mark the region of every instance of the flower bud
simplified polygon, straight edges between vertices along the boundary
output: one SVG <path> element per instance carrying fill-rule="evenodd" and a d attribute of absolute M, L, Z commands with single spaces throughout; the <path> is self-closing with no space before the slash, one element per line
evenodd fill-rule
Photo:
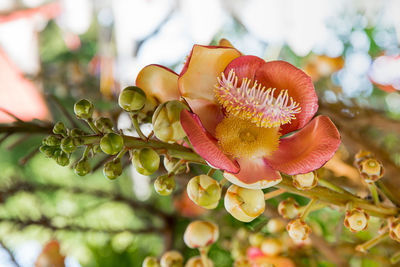
<path fill-rule="evenodd" d="M 389 219 L 389 236 L 394 240 L 398 242 L 400 242 L 400 218 L 392 218 L 394 219 Z"/>
<path fill-rule="evenodd" d="M 138 172 L 143 175 L 150 175 L 154 173 L 158 170 L 160 162 L 160 158 L 157 152 L 150 148 L 145 148 L 138 150 L 134 151 L 132 159 L 132 163 L 135 167 Z"/>
<path fill-rule="evenodd" d="M 191 258 L 190 258 L 186 264 L 185 263 L 185 267 L 202 267 L 206 267 L 206 266 L 204 266 L 202 260 L 200 256 L 196 256 Z M 212 261 L 208 258 L 207 257 L 207 267 L 215 267 Z"/>
<path fill-rule="evenodd" d="M 256 247 L 260 247 L 262 243 L 263 242 L 265 237 L 262 233 L 258 232 L 256 233 L 254 233 L 249 236 L 249 242 L 251 246 Z"/>
<path fill-rule="evenodd" d="M 372 152 L 361 150 L 355 155 L 355 162 L 354 162 L 356 166 L 362 161 L 369 158 L 373 158 L 374 157 Z"/>
<path fill-rule="evenodd" d="M 70 136 L 75 137 L 80 137 L 86 135 L 86 133 L 82 130 L 78 128 L 75 128 L 70 131 Z"/>
<path fill-rule="evenodd" d="M 71 153 L 75 151 L 76 149 L 77 148 L 73 137 L 68 136 L 68 137 L 63 138 L 61 142 L 61 148 L 64 152 L 69 153 Z"/>
<path fill-rule="evenodd" d="M 160 267 L 160 264 L 159 264 L 157 259 L 155 257 L 151 257 L 150 256 L 146 257 L 142 264 L 142 267 Z"/>
<path fill-rule="evenodd" d="M 238 220 L 245 222 L 249 222 L 253 220 L 257 217 L 264 212 L 265 207 L 265 203 L 263 191 L 259 189 L 249 189 L 240 187 L 235 185 L 231 185 L 226 192 L 224 200 L 225 208 L 230 214 Z"/>
<path fill-rule="evenodd" d="M 281 216 L 286 219 L 292 219 L 297 218 L 300 212 L 300 207 L 298 203 L 292 198 L 287 198 L 287 199 L 280 202 L 278 206 L 278 211 Z"/>
<path fill-rule="evenodd" d="M 346 210 L 346 216 L 345 214 L 344 224 L 350 231 L 354 232 L 358 232 L 367 229 L 368 225 L 369 216 L 363 209 L 359 208 L 354 208 L 350 210 Z"/>
<path fill-rule="evenodd" d="M 236 259 L 234 263 L 233 267 L 250 267 L 252 266 L 249 261 L 249 260 L 243 257 L 243 258 Z"/>
<path fill-rule="evenodd" d="M 293 175 L 293 184 L 297 189 L 302 190 L 307 190 L 311 189 L 317 185 L 318 183 L 318 177 L 316 172 L 315 171 L 304 174 Z"/>
<path fill-rule="evenodd" d="M 212 209 L 216 208 L 218 204 L 221 197 L 221 189 L 220 185 L 217 181 L 210 177 L 202 174 L 194 177 L 188 182 L 187 187 L 187 192 L 190 199 L 199 206 L 208 209 Z"/>
<path fill-rule="evenodd" d="M 63 135 L 63 136 L 67 134 L 67 130 L 63 122 L 58 122 L 54 125 L 53 129 L 53 133 L 56 134 L 58 134 Z"/>
<path fill-rule="evenodd" d="M 108 133 L 101 138 L 100 145 L 103 152 L 110 155 L 114 155 L 120 152 L 123 147 L 124 143 L 124 142 L 123 138 L 119 135 L 115 133 Z"/>
<path fill-rule="evenodd" d="M 166 157 L 164 157 L 163 163 L 166 170 L 170 173 L 178 162 L 180 161 L 180 159 L 174 158 L 169 159 Z M 175 174 L 180 174 L 185 172 L 187 168 L 186 167 L 183 163 L 175 172 Z"/>
<path fill-rule="evenodd" d="M 103 133 L 108 133 L 112 132 L 113 124 L 111 120 L 111 119 L 103 117 L 99 117 L 101 118 L 96 119 L 95 124 L 96 128 L 102 132 Z"/>
<path fill-rule="evenodd" d="M 179 252 L 175 251 L 169 251 L 165 253 L 164 253 L 160 260 L 161 266 L 162 267 L 182 267 L 183 265 L 183 258 L 181 254 Z"/>
<path fill-rule="evenodd" d="M 295 241 L 305 241 L 309 235 L 311 231 L 311 229 L 303 220 L 299 219 L 295 219 L 295 220 L 290 221 L 287 226 L 287 230 L 290 237 Z"/>
<path fill-rule="evenodd" d="M 154 133 L 156 137 L 162 141 L 172 143 L 182 139 L 186 136 L 185 132 L 184 132 L 180 123 L 180 114 L 183 109 L 188 109 L 187 106 L 176 100 L 172 100 L 174 101 L 169 101 L 162 104 L 157 108 L 153 115 L 152 121 Z"/>
<path fill-rule="evenodd" d="M 94 105 L 89 101 L 85 99 L 82 99 L 75 103 L 74 108 L 74 112 L 77 117 L 81 119 L 88 119 L 92 117 L 94 109 Z"/>
<path fill-rule="evenodd" d="M 384 169 L 382 163 L 374 158 L 369 158 L 360 162 L 358 166 L 359 168 L 360 176 L 368 183 L 372 183 L 378 180 L 382 177 L 384 173 Z"/>
<path fill-rule="evenodd" d="M 49 135 L 51 136 L 47 136 L 45 139 L 44 138 L 42 142 L 44 145 L 53 146 L 59 146 L 61 143 L 61 139 L 60 139 L 57 137 L 53 135 Z"/>
<path fill-rule="evenodd" d="M 56 150 L 59 148 L 51 146 L 46 145 L 42 145 L 41 147 L 40 145 L 39 151 L 45 155 L 47 157 L 51 158 Z"/>
<path fill-rule="evenodd" d="M 281 220 L 283 219 L 277 218 L 271 218 L 268 222 L 266 226 L 268 231 L 268 232 L 273 233 L 278 233 L 284 230 L 285 228 L 285 223 Z"/>
<path fill-rule="evenodd" d="M 57 164 L 59 164 L 61 166 L 66 166 L 68 165 L 70 161 L 69 160 L 68 154 L 62 151 L 59 152 L 57 156 L 55 160 L 56 160 Z"/>
<path fill-rule="evenodd" d="M 283 249 L 282 244 L 278 239 L 272 238 L 267 238 L 266 240 L 265 238 L 261 245 L 261 250 L 265 255 L 270 256 L 276 256 L 283 252 L 282 251 Z"/>
<path fill-rule="evenodd" d="M 84 176 L 88 174 L 91 170 L 90 164 L 88 158 L 85 157 L 83 158 L 77 162 L 74 169 L 75 173 L 76 174 L 80 176 Z"/>
<path fill-rule="evenodd" d="M 164 175 L 160 176 L 155 180 L 154 185 L 155 190 L 159 195 L 166 196 L 170 195 L 172 193 L 176 186 L 175 180 L 173 175 L 171 176 L 167 175 Z"/>
<path fill-rule="evenodd" d="M 205 221 L 201 221 L 197 220 L 199 221 L 194 221 L 189 224 L 186 229 L 184 235 L 184 241 L 187 246 L 191 248 L 203 248 L 215 243 L 219 236 L 219 230 L 217 225 L 211 222 Z"/>
<path fill-rule="evenodd" d="M 122 174 L 122 167 L 120 159 L 113 159 L 113 160 L 108 162 L 104 165 L 103 172 L 104 176 L 105 176 L 111 180 L 115 179 L 116 178 Z"/>
<path fill-rule="evenodd" d="M 145 104 L 146 100 L 146 96 L 143 90 L 138 87 L 134 86 L 130 86 L 128 87 L 127 87 L 120 93 L 118 102 L 120 107 L 123 109 L 128 112 L 141 110 Z"/>

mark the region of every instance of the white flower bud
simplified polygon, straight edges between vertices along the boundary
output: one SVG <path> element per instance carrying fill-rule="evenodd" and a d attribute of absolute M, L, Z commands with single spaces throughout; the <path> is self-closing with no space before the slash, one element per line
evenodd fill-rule
<path fill-rule="evenodd" d="M 268 232 L 273 233 L 278 233 L 284 230 L 285 228 L 285 224 L 283 220 L 279 218 L 273 218 L 269 220 L 266 226 L 268 231 Z"/>
<path fill-rule="evenodd" d="M 191 248 L 201 248 L 206 247 L 214 243 L 218 239 L 219 235 L 219 230 L 217 225 L 213 223 L 206 221 L 195 221 L 190 223 L 186 229 L 184 235 L 184 241 L 187 246 Z"/>
<path fill-rule="evenodd" d="M 282 251 L 283 250 L 282 245 L 282 243 L 277 239 L 272 238 L 268 238 L 264 240 L 261 245 L 261 250 L 265 255 L 270 256 L 275 256 L 279 255 Z"/>
<path fill-rule="evenodd" d="M 300 219 L 296 219 L 291 221 L 290 221 L 288 225 L 287 226 L 287 230 L 289 235 L 293 240 L 298 241 L 302 241 L 306 240 L 308 236 L 311 231 L 310 227 L 303 221 Z"/>
<path fill-rule="evenodd" d="M 160 261 L 161 267 L 182 267 L 183 265 L 183 256 L 177 251 L 169 251 L 165 253 L 164 253 Z"/>
<path fill-rule="evenodd" d="M 292 198 L 287 198 L 287 199 L 280 202 L 278 206 L 278 212 L 283 218 L 288 219 L 292 219 L 297 218 L 300 212 L 300 207 L 298 203 Z"/>
<path fill-rule="evenodd" d="M 363 210 L 360 208 L 354 208 L 354 209 L 346 211 L 345 219 L 344 220 L 344 224 L 350 231 L 354 232 L 358 232 L 366 229 L 368 226 L 369 215 Z"/>
<path fill-rule="evenodd" d="M 318 183 L 318 177 L 316 172 L 315 171 L 304 174 L 293 175 L 293 184 L 297 189 L 302 190 L 307 190 L 311 189 L 317 185 Z"/>

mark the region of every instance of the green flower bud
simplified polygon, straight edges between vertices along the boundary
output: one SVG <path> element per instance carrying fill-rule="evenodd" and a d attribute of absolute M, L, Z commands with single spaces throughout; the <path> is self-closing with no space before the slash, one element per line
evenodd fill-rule
<path fill-rule="evenodd" d="M 188 182 L 187 187 L 187 192 L 189 197 L 193 202 L 202 207 L 208 209 L 212 209 L 216 208 L 218 204 L 221 197 L 221 189 L 220 185 L 217 181 L 210 177 L 206 175 L 200 175 L 194 177 Z"/>
<path fill-rule="evenodd" d="M 56 147 L 54 147 L 54 150 L 51 156 L 51 158 L 57 161 L 57 159 L 61 154 L 63 151 L 60 149 Z"/>
<path fill-rule="evenodd" d="M 75 128 L 70 131 L 70 136 L 74 137 L 78 137 L 86 135 L 86 133 L 82 130 L 78 128 Z"/>
<path fill-rule="evenodd" d="M 188 109 L 188 107 L 182 103 L 178 101 L 174 100 L 175 101 L 169 101 L 162 104 L 157 108 L 153 115 L 152 121 L 154 133 L 157 138 L 165 142 L 173 143 L 184 138 L 186 135 L 182 128 L 180 121 L 180 114 L 183 109 Z"/>
<path fill-rule="evenodd" d="M 90 164 L 88 159 L 89 158 L 85 157 L 81 159 L 80 159 L 75 166 L 74 170 L 76 174 L 80 176 L 84 176 L 88 174 L 91 170 Z"/>
<path fill-rule="evenodd" d="M 170 173 L 173 169 L 176 164 L 180 161 L 180 159 L 174 158 L 169 159 L 166 157 L 164 157 L 163 163 L 166 170 Z M 185 164 L 182 164 L 175 172 L 175 174 L 180 174 L 185 172 L 187 168 Z"/>
<path fill-rule="evenodd" d="M 142 148 L 144 149 L 136 150 L 134 153 L 132 159 L 132 163 L 135 167 L 138 172 L 143 175 L 150 175 L 157 171 L 159 167 L 160 162 L 160 158 L 157 152 L 150 148 Z"/>
<path fill-rule="evenodd" d="M 170 195 L 173 191 L 175 189 L 176 185 L 175 181 L 174 176 L 162 175 L 163 176 L 159 176 L 154 183 L 154 187 L 157 193 L 163 196 L 165 196 Z"/>
<path fill-rule="evenodd" d="M 58 122 L 54 125 L 53 129 L 53 133 L 56 134 L 58 134 L 63 135 L 63 136 L 67 134 L 67 130 L 63 122 Z"/>
<path fill-rule="evenodd" d="M 115 133 L 109 133 L 105 135 L 104 135 L 101 140 L 100 143 L 101 148 L 103 152 L 110 155 L 114 155 L 120 152 L 123 147 L 124 143 L 123 138 L 119 135 Z"/>
<path fill-rule="evenodd" d="M 71 153 L 75 151 L 76 149 L 77 148 L 73 137 L 68 136 L 63 139 L 62 138 L 61 144 L 61 148 L 64 152 L 69 153 Z"/>
<path fill-rule="evenodd" d="M 52 157 L 54 153 L 57 149 L 58 148 L 46 145 L 42 145 L 41 147 L 40 145 L 39 151 L 45 155 L 45 156 L 50 158 L 51 157 Z"/>
<path fill-rule="evenodd" d="M 87 119 L 91 118 L 94 110 L 94 105 L 89 101 L 85 99 L 82 99 L 75 103 L 74 107 L 74 111 L 77 117 L 81 119 Z"/>
<path fill-rule="evenodd" d="M 108 162 L 104 165 L 103 172 L 104 176 L 105 176 L 111 180 L 115 179 L 122 174 L 122 165 L 120 159 L 115 159 L 113 160 Z"/>
<path fill-rule="evenodd" d="M 148 258 L 147 256 L 143 262 L 142 267 L 160 267 L 160 264 L 159 264 L 157 259 L 154 257 L 152 257 L 148 256 Z"/>
<path fill-rule="evenodd" d="M 146 96 L 143 90 L 138 87 L 134 86 L 128 86 L 130 87 L 126 87 L 120 94 L 119 97 L 119 101 L 118 101 L 121 108 L 128 112 L 141 110 L 145 104 L 146 100 Z"/>
<path fill-rule="evenodd" d="M 111 119 L 103 117 L 99 117 L 101 118 L 96 119 L 95 124 L 96 128 L 100 130 L 100 131 L 104 133 L 108 133 L 112 132 L 113 124 L 111 120 Z"/>
<path fill-rule="evenodd" d="M 183 257 L 179 252 L 175 251 L 168 251 L 161 257 L 160 264 L 161 262 L 161 267 L 182 267 L 183 265 Z"/>
<path fill-rule="evenodd" d="M 57 163 L 58 164 L 62 166 L 66 166 L 69 165 L 69 159 L 68 154 L 62 151 L 59 152 L 61 153 L 57 153 L 57 157 L 55 159 Z"/>
<path fill-rule="evenodd" d="M 53 135 L 49 135 L 51 136 L 47 136 L 45 139 L 44 138 L 42 143 L 45 145 L 52 146 L 59 146 L 61 142 L 61 141 L 62 140 L 57 137 Z"/>

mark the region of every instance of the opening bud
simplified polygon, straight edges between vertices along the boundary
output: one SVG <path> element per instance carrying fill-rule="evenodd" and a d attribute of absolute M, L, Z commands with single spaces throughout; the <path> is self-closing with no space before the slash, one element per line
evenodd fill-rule
<path fill-rule="evenodd" d="M 265 238 L 261 245 L 261 250 L 265 255 L 270 256 L 276 256 L 282 253 L 283 248 L 280 240 L 273 238 L 267 238 L 266 240 Z"/>
<path fill-rule="evenodd" d="M 300 212 L 300 207 L 298 203 L 292 198 L 287 198 L 287 199 L 280 202 L 278 206 L 278 212 L 283 218 L 288 219 L 292 219 L 297 218 Z"/>
<path fill-rule="evenodd" d="M 184 235 L 184 241 L 187 246 L 191 248 L 203 248 L 209 246 L 215 242 L 216 242 L 219 236 L 219 230 L 217 225 L 211 222 L 197 220 L 199 221 L 194 221 L 189 224 L 186 229 Z"/>
<path fill-rule="evenodd" d="M 55 159 L 57 163 L 58 164 L 62 166 L 66 166 L 69 165 L 69 158 L 68 154 L 62 151 L 61 150 L 58 154 L 57 152 L 57 157 Z"/>
<path fill-rule="evenodd" d="M 180 160 L 181 159 L 173 158 L 169 159 L 166 157 L 164 157 L 163 163 L 166 170 L 170 173 L 176 165 Z M 187 169 L 185 164 L 182 164 L 175 172 L 175 174 L 181 174 L 185 172 L 186 170 Z"/>
<path fill-rule="evenodd" d="M 111 180 L 115 179 L 122 174 L 122 165 L 120 159 L 117 159 L 117 158 L 113 160 L 108 162 L 104 165 L 103 172 L 104 176 L 105 176 Z"/>
<path fill-rule="evenodd" d="M 61 142 L 61 148 L 64 152 L 69 153 L 71 153 L 75 151 L 77 147 L 75 143 L 74 138 L 70 136 L 66 136 L 68 137 L 63 138 Z"/>
<path fill-rule="evenodd" d="M 245 222 L 249 222 L 257 218 L 260 214 L 264 212 L 265 206 L 264 194 L 262 190 L 258 189 L 249 189 L 240 187 L 235 185 L 231 185 L 226 192 L 224 202 L 226 210 L 234 217 L 238 220 Z"/>
<path fill-rule="evenodd" d="M 154 133 L 156 137 L 162 141 L 172 143 L 182 139 L 186 136 L 185 132 L 184 132 L 180 123 L 180 114 L 183 109 L 188 109 L 188 107 L 182 103 L 176 100 L 172 100 L 174 101 L 169 101 L 162 104 L 157 108 L 153 115 L 152 121 Z"/>
<path fill-rule="evenodd" d="M 42 142 L 44 145 L 53 146 L 59 146 L 61 143 L 61 139 L 53 135 L 49 135 L 51 136 L 47 136 L 45 139 L 44 138 Z"/>
<path fill-rule="evenodd" d="M 176 186 L 175 180 L 173 175 L 171 176 L 167 175 L 164 175 L 160 176 L 155 180 L 154 185 L 155 190 L 159 195 L 166 196 L 170 195 L 172 193 Z"/>
<path fill-rule="evenodd" d="M 355 155 L 355 159 L 354 163 L 356 166 L 362 161 L 369 158 L 373 158 L 374 156 L 372 152 L 368 151 L 361 150 Z"/>
<path fill-rule="evenodd" d="M 186 262 L 185 267 L 214 267 L 214 265 L 212 261 L 208 258 L 206 259 L 207 263 L 207 266 L 204 266 L 202 260 L 200 256 L 196 256 L 189 259 L 187 263 Z"/>
<path fill-rule="evenodd" d="M 299 219 L 295 219 L 295 220 L 290 221 L 287 226 L 287 230 L 289 235 L 293 240 L 297 242 L 304 241 L 307 239 L 311 231 L 311 229 L 303 220 Z"/>
<path fill-rule="evenodd" d="M 269 220 L 266 226 L 268 231 L 268 232 L 273 233 L 278 233 L 284 230 L 285 228 L 285 223 L 279 218 L 273 218 Z"/>
<path fill-rule="evenodd" d="M 138 172 L 143 175 L 150 175 L 154 173 L 158 170 L 160 162 L 160 158 L 157 152 L 150 148 L 145 148 L 138 150 L 134 151 L 132 159 L 132 163 L 135 167 Z"/>
<path fill-rule="evenodd" d="M 160 260 L 161 266 L 162 267 L 182 267 L 183 265 L 183 256 L 177 251 L 169 251 L 165 253 L 164 253 Z"/>
<path fill-rule="evenodd" d="M 75 103 L 74 108 L 74 112 L 77 117 L 81 119 L 88 119 L 92 117 L 94 109 L 94 105 L 89 101 L 85 99 L 82 99 Z"/>
<path fill-rule="evenodd" d="M 384 169 L 382 163 L 376 159 L 374 158 L 369 158 L 360 162 L 358 166 L 359 172 L 360 172 L 360 176 L 368 183 L 372 183 L 378 180 L 382 177 L 384 173 Z"/>
<path fill-rule="evenodd" d="M 318 183 L 318 177 L 316 171 L 315 171 L 304 174 L 293 175 L 293 184 L 297 189 L 302 190 L 307 190 L 311 189 L 317 185 Z"/>
<path fill-rule="evenodd" d="M 91 170 L 90 164 L 88 158 L 85 157 L 80 160 L 79 160 L 75 166 L 74 170 L 75 174 L 79 175 L 80 176 L 84 176 L 88 174 Z"/>
<path fill-rule="evenodd" d="M 67 134 L 67 130 L 63 122 L 58 122 L 54 125 L 53 129 L 53 133 L 55 134 L 59 134 L 65 136 Z"/>
<path fill-rule="evenodd" d="M 138 87 L 134 86 L 130 86 L 128 87 L 127 87 L 120 93 L 118 102 L 120 107 L 126 111 L 128 112 L 141 110 L 145 104 L 146 100 L 146 96 L 143 90 Z"/>
<path fill-rule="evenodd" d="M 142 264 L 142 267 L 160 267 L 160 263 L 159 265 L 157 258 L 149 256 L 147 257 L 146 257 Z"/>
<path fill-rule="evenodd" d="M 358 232 L 367 229 L 368 225 L 369 216 L 363 209 L 359 208 L 354 208 L 350 210 L 346 210 L 345 218 L 344 220 L 344 224 L 350 231 L 354 232 Z"/>
<path fill-rule="evenodd" d="M 111 120 L 111 119 L 103 117 L 99 117 L 101 118 L 96 119 L 95 124 L 96 128 L 102 132 L 103 133 L 110 133 L 112 132 L 113 124 Z"/>
<path fill-rule="evenodd" d="M 101 140 L 100 143 L 101 148 L 103 152 L 110 155 L 114 155 L 118 153 L 122 150 L 124 143 L 123 138 L 119 135 L 115 133 L 109 133 L 105 135 L 104 135 Z"/>
<path fill-rule="evenodd" d="M 188 182 L 187 187 L 187 192 L 190 199 L 199 206 L 208 209 L 212 209 L 216 208 L 218 204 L 221 197 L 221 189 L 220 185 L 217 181 L 210 177 L 206 175 L 202 174 L 194 177 Z"/>
<path fill-rule="evenodd" d="M 398 242 L 400 242 L 400 218 L 392 218 L 390 219 L 389 220 L 389 236 L 394 240 Z"/>

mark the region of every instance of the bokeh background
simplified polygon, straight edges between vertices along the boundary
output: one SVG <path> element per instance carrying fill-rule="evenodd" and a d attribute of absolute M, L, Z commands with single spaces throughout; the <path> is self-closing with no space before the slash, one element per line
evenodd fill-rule
<path fill-rule="evenodd" d="M 113 116 L 121 129 L 129 128 L 129 119 L 119 112 L 115 99 L 122 87 L 134 84 L 137 73 L 146 65 L 154 63 L 167 66 L 179 72 L 193 44 L 217 44 L 220 38 L 226 38 L 243 53 L 260 56 L 266 60 L 283 59 L 305 70 L 314 80 L 321 101 L 330 107 L 337 105 L 349 107 L 340 111 L 346 116 L 353 117 L 358 115 L 350 108 L 355 106 L 378 111 L 395 122 L 400 116 L 400 0 L 303 0 L 115 0 L 0 0 L 0 111 L 8 111 L 23 120 L 66 121 L 62 105 L 69 111 L 76 100 L 84 97 L 93 100 L 100 113 Z M 77 177 L 71 169 L 60 167 L 36 152 L 43 134 L 8 135 L 0 133 L 0 266 L 33 266 L 45 243 L 53 239 L 60 240 L 62 253 L 67 255 L 66 266 L 141 266 L 141 261 L 147 254 L 158 255 L 166 245 L 184 249 L 179 237 L 191 216 L 196 216 L 205 212 L 200 210 L 187 214 L 190 204 L 185 196 L 181 196 L 182 188 L 172 197 L 160 198 L 155 195 L 151 182 L 154 177 L 141 176 L 128 166 L 120 179 L 112 182 L 103 177 L 101 170 L 85 177 Z M 400 166 L 400 142 L 398 130 L 381 135 L 379 131 L 369 126 L 366 120 L 366 138 L 379 139 L 379 146 L 386 151 L 395 166 Z M 216 266 L 230 266 L 231 260 L 227 249 L 221 244 L 212 251 L 211 258 L 222 259 Z M 326 219 L 332 225 L 339 221 L 340 213 L 327 209 L 323 220 L 315 214 L 315 220 L 323 226 Z M 221 234 L 231 235 L 234 229 L 243 225 L 224 215 L 220 215 L 226 222 Z M 380 266 L 379 261 L 368 264 L 361 258 L 355 258 L 353 266 Z M 0 112 L 0 123 L 10 123 L 16 119 L 5 112 Z M 328 225 L 320 230 L 329 241 L 335 239 Z M 372 226 L 371 232 L 362 233 L 357 238 L 367 240 L 378 226 Z M 343 175 L 357 176 L 350 170 Z M 193 254 L 186 248 L 185 255 Z M 256 227 L 259 221 L 248 227 Z M 349 234 L 345 239 L 352 240 Z"/>

